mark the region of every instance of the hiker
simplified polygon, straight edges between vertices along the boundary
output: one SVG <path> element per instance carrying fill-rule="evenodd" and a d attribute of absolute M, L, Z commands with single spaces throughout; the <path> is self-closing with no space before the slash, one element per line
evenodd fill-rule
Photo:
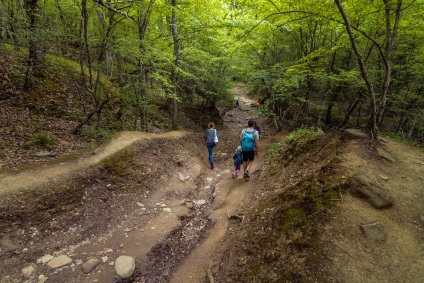
<path fill-rule="evenodd" d="M 259 150 L 258 146 L 259 142 L 259 136 L 258 131 L 254 129 L 255 124 L 255 120 L 251 119 L 248 122 L 247 128 L 243 129 L 241 133 L 240 139 L 241 143 L 243 160 L 244 179 L 250 179 L 249 171 L 252 165 L 254 158 L 254 156 L 259 154 Z"/>
<path fill-rule="evenodd" d="M 239 108 L 239 98 L 236 99 L 235 107 L 238 108 Z"/>
<path fill-rule="evenodd" d="M 253 128 L 258 132 L 259 140 L 261 136 L 261 129 L 257 124 L 256 120 Z"/>
<path fill-rule="evenodd" d="M 240 167 L 242 163 L 243 165 L 242 148 L 241 146 L 238 146 L 233 156 L 235 168 L 235 170 L 232 174 L 233 179 L 237 177 L 240 170 Z"/>
<path fill-rule="evenodd" d="M 206 144 L 208 149 L 210 165 L 211 165 L 211 169 L 214 169 L 214 162 L 212 153 L 213 149 L 213 147 L 217 145 L 218 141 L 217 130 L 216 132 L 215 126 L 213 122 L 210 122 L 208 125 L 208 129 L 206 130 L 205 135 Z"/>

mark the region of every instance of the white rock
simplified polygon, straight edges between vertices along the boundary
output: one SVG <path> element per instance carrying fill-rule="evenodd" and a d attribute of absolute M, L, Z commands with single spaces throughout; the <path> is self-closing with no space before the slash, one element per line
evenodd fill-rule
<path fill-rule="evenodd" d="M 137 205 L 140 207 L 144 207 L 144 204 L 138 202 Z"/>
<path fill-rule="evenodd" d="M 38 278 L 38 283 L 45 283 L 48 279 L 48 277 L 44 275 L 40 275 Z"/>
<path fill-rule="evenodd" d="M 58 268 L 69 264 L 73 262 L 71 258 L 66 255 L 63 255 L 56 257 L 47 263 L 47 265 L 51 268 Z"/>
<path fill-rule="evenodd" d="M 171 213 L 172 212 L 171 208 L 163 208 L 163 211 Z"/>
<path fill-rule="evenodd" d="M 389 177 L 384 175 L 380 175 L 380 178 L 386 181 L 390 179 Z"/>
<path fill-rule="evenodd" d="M 22 274 L 26 277 L 31 277 L 31 276 L 35 271 L 35 267 L 31 264 L 26 266 L 21 269 Z"/>
<path fill-rule="evenodd" d="M 202 205 L 206 203 L 206 200 L 202 199 L 200 200 L 194 200 L 193 202 L 197 205 Z"/>
<path fill-rule="evenodd" d="M 131 277 L 135 269 L 135 260 L 133 257 L 129 256 L 120 256 L 116 259 L 115 264 L 115 269 L 118 275 L 124 279 Z"/>
<path fill-rule="evenodd" d="M 101 258 L 103 263 L 107 262 L 109 258 L 107 257 L 109 256 L 105 256 Z"/>
<path fill-rule="evenodd" d="M 42 257 L 38 259 L 37 258 L 37 263 L 41 263 L 44 264 L 48 262 L 54 258 L 52 255 L 46 254 L 48 255 L 45 255 Z"/>
<path fill-rule="evenodd" d="M 178 172 L 179 173 L 179 177 L 180 181 L 184 182 L 185 181 L 185 177 L 182 173 Z"/>

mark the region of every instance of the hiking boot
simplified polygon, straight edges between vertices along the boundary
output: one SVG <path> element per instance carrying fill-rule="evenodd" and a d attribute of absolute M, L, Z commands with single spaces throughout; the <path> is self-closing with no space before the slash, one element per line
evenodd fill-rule
<path fill-rule="evenodd" d="M 211 169 L 214 169 L 214 165 L 212 163 L 211 165 Z"/>
<path fill-rule="evenodd" d="M 232 174 L 232 178 L 234 179 L 238 176 L 237 175 L 234 171 Z"/>
<path fill-rule="evenodd" d="M 244 173 L 243 179 L 244 178 L 245 179 L 249 179 L 250 178 L 246 170 Z"/>
<path fill-rule="evenodd" d="M 245 178 L 246 179 L 250 179 L 250 176 L 248 170 L 246 170 L 244 174 Z"/>

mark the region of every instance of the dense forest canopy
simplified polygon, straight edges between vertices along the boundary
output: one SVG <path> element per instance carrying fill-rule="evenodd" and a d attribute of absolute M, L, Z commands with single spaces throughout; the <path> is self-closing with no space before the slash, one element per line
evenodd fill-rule
<path fill-rule="evenodd" d="M 10 48 L 29 48 L 25 77 L 22 87 L 29 93 L 42 77 L 48 54 L 79 62 L 79 73 L 83 88 L 79 98 L 84 110 L 74 131 L 78 133 L 83 127 L 99 121 L 105 108 L 113 104 L 115 124 L 121 129 L 149 130 L 149 118 L 158 109 L 157 101 L 161 98 L 169 116 L 170 128 L 178 128 L 178 112 L 185 105 L 201 105 L 206 109 L 231 98 L 229 90 L 233 82 L 244 82 L 251 85 L 256 98 L 262 98 L 266 105 L 260 111 L 265 115 L 273 116 L 277 128 L 308 126 L 341 129 L 350 126 L 366 129 L 374 139 L 379 131 L 389 132 L 422 142 L 424 134 L 423 64 L 424 58 L 423 38 L 424 0 L 357 0 L 353 1 L 327 0 L 283 1 L 279 0 L 71 0 L 1 0 L 0 43 L 0 57 L 6 57 Z M 112 81 L 112 86 L 105 83 L 105 77 Z"/>

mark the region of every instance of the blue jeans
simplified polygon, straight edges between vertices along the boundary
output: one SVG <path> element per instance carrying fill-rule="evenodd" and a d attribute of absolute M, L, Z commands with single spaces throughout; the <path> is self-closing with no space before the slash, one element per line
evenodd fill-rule
<path fill-rule="evenodd" d="M 214 163 L 212 152 L 213 148 L 215 145 L 215 143 L 213 142 L 209 143 L 207 143 L 207 145 L 209 156 L 210 164 L 213 165 Z"/>

